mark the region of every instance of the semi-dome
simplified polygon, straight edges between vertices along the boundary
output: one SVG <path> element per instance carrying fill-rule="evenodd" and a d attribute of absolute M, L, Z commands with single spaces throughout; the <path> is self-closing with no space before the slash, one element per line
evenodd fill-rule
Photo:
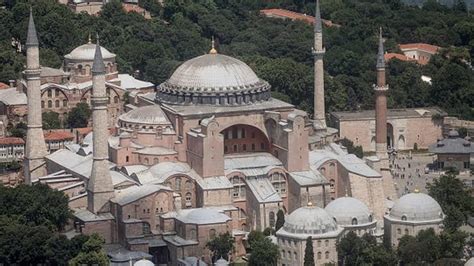
<path fill-rule="evenodd" d="M 325 210 L 336 220 L 337 224 L 342 226 L 361 225 L 369 224 L 374 222 L 372 214 L 366 204 L 359 200 L 355 198 L 349 197 L 341 197 L 332 201 L 326 206 Z"/>
<path fill-rule="evenodd" d="M 170 124 L 168 118 L 159 105 L 150 105 L 148 106 L 143 106 L 132 110 L 124 114 L 119 117 L 119 121 L 121 122 L 137 124 L 146 124 L 155 125 Z"/>
<path fill-rule="evenodd" d="M 306 207 L 301 207 L 292 212 L 285 220 L 283 228 L 287 233 L 296 234 L 315 235 L 319 234 L 323 234 L 339 230 L 338 229 L 338 226 L 331 216 L 323 209 L 315 206 L 304 206 Z"/>
<path fill-rule="evenodd" d="M 135 266 L 154 266 L 154 263 L 146 259 L 142 259 L 138 261 L 133 264 Z"/>
<path fill-rule="evenodd" d="M 171 104 L 183 104 L 187 105 L 196 104 L 219 105 L 238 105 L 267 100 L 270 100 L 270 86 L 266 81 L 259 79 L 252 69 L 245 63 L 235 58 L 228 56 L 219 54 L 215 51 L 208 54 L 202 55 L 189 60 L 179 66 L 168 80 L 159 85 L 156 100 L 160 102 Z"/>
<path fill-rule="evenodd" d="M 404 221 L 429 221 L 442 220 L 444 217 L 441 207 L 438 202 L 428 195 L 423 193 L 415 192 L 403 196 L 396 201 L 389 214 L 389 218 Z"/>
<path fill-rule="evenodd" d="M 67 59 L 81 61 L 93 61 L 95 53 L 96 46 L 97 45 L 90 42 L 88 43 L 77 47 L 64 57 Z M 108 51 L 108 50 L 101 46 L 101 50 L 103 59 L 105 60 L 114 58 L 116 55 Z"/>
<path fill-rule="evenodd" d="M 206 208 L 198 208 L 187 212 L 182 212 L 178 214 L 177 219 L 185 223 L 196 224 L 209 224 L 224 223 L 232 219 L 223 213 L 220 212 L 214 209 Z"/>

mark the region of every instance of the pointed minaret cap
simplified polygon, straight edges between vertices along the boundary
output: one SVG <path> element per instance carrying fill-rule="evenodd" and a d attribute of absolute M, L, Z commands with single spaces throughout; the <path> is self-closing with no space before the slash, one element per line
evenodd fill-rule
<path fill-rule="evenodd" d="M 322 32 L 322 24 L 320 10 L 320 1 L 318 0 L 316 0 L 316 7 L 315 20 L 315 24 L 314 28 L 315 32 L 319 32 L 318 33 Z"/>
<path fill-rule="evenodd" d="M 383 40 L 382 33 L 382 29 L 380 26 L 379 35 L 379 43 L 377 59 L 377 63 L 376 67 L 379 69 L 381 68 L 385 68 L 384 51 Z"/>
<path fill-rule="evenodd" d="M 97 74 L 101 74 L 105 73 L 105 65 L 103 61 L 102 53 L 101 52 L 101 48 L 99 42 L 99 38 L 97 34 L 96 47 L 93 64 L 92 69 L 92 73 Z"/>
<path fill-rule="evenodd" d="M 29 19 L 27 36 L 26 45 L 31 46 L 38 46 L 39 44 L 38 37 L 37 39 L 37 34 L 34 21 L 32 12 L 32 8 L 30 8 L 30 12 Z"/>

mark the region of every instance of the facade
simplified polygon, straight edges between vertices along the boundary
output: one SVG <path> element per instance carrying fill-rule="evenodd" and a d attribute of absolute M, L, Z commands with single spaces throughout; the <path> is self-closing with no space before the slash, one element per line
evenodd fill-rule
<path fill-rule="evenodd" d="M 60 0 L 62 4 L 68 5 L 75 13 L 79 13 L 84 12 L 90 15 L 97 15 L 102 9 L 105 3 L 109 2 L 111 0 Z M 133 12 L 137 13 L 141 15 L 147 19 L 151 19 L 150 13 L 146 10 L 138 5 L 138 0 L 124 0 L 122 4 L 123 8 L 125 12 Z"/>
<path fill-rule="evenodd" d="M 110 131 L 107 126 L 110 116 L 111 83 L 117 76 L 113 55 L 97 44 L 89 44 L 66 57 L 65 72 L 71 73 L 70 80 L 87 83 L 93 114 L 93 131 L 83 138 L 81 144 L 73 144 L 43 157 L 47 174 L 31 177 L 32 182 L 45 183 L 69 196 L 69 205 L 74 211 L 73 230 L 81 234 L 100 233 L 108 244 L 118 244 L 131 254 L 150 253 L 155 264 L 185 265 L 199 260 L 211 265 L 210 251 L 205 247 L 208 241 L 221 233 L 229 233 L 235 238 L 235 247 L 231 255 L 231 260 L 245 255 L 245 235 L 252 230 L 261 230 L 275 226 L 277 212 L 282 209 L 287 215 L 285 226 L 276 233 L 282 253 L 281 265 L 297 265 L 303 262 L 305 243 L 308 236 L 313 237 L 315 260 L 318 265 L 337 261 L 336 243 L 345 229 L 324 208 L 332 200 L 349 195 L 357 200 L 360 212 L 356 215 L 360 230 L 381 231 L 382 225 L 375 225 L 387 211 L 386 199 L 394 199 L 387 184 L 394 185 L 390 177 L 372 168 L 337 144 L 333 143 L 335 130 L 326 126 L 324 108 L 319 108 L 313 120 L 309 115 L 290 104 L 271 97 L 271 85 L 257 76 L 248 65 L 238 59 L 218 53 L 214 47 L 206 54 L 190 59 L 178 67 L 168 80 L 158 86 L 156 91 L 137 95 L 128 112 L 119 116 L 115 130 Z M 323 53 L 321 24 L 316 23 L 314 52 L 316 80 L 323 71 L 322 57 Z M 324 83 L 319 79 L 314 89 L 317 93 L 316 102 L 324 102 Z M 28 103 L 40 103 L 42 95 L 28 95 Z M 121 257 L 115 252 L 110 256 L 119 262 Z M 315 17 L 320 17 L 318 0 Z M 338 221 L 346 225 L 343 218 Z"/>
<path fill-rule="evenodd" d="M 284 226 L 276 232 L 277 242 L 281 252 L 278 264 L 283 266 L 290 265 L 302 265 L 304 262 L 305 251 L 307 238 L 311 237 L 313 244 L 313 248 L 315 265 L 324 265 L 328 263 L 337 263 L 338 259 L 336 247 L 336 243 L 343 234 L 343 228 L 339 226 L 331 216 L 323 209 L 312 205 L 310 201 L 307 206 L 301 207 L 297 209 L 288 215 L 285 220 Z"/>
<path fill-rule="evenodd" d="M 25 142 L 22 138 L 12 137 L 1 137 L 0 140 L 0 162 L 22 161 L 24 157 L 25 147 Z"/>
<path fill-rule="evenodd" d="M 388 147 L 396 150 L 409 150 L 414 149 L 415 143 L 418 149 L 426 149 L 438 139 L 442 137 L 443 128 L 441 120 L 434 119 L 434 116 L 446 116 L 445 112 L 437 108 L 407 108 L 403 109 L 388 109 L 387 118 L 387 143 Z M 375 110 L 366 110 L 368 111 L 346 112 L 331 112 L 331 122 L 339 131 L 339 138 L 347 138 L 353 141 L 355 145 L 361 145 L 364 151 L 375 151 L 376 142 L 375 115 Z"/>
<path fill-rule="evenodd" d="M 433 198 L 428 195 L 415 190 L 414 193 L 410 193 L 403 196 L 395 202 L 389 213 L 384 218 L 384 224 L 385 236 L 392 246 L 397 246 L 400 238 L 404 235 L 416 236 L 419 231 L 433 228 L 436 233 L 442 232 L 443 222 L 445 216 L 440 206 Z"/>
<path fill-rule="evenodd" d="M 68 113 L 80 103 L 87 103 L 91 106 L 92 82 L 92 74 L 91 69 L 94 55 L 95 45 L 89 40 L 89 42 L 76 48 L 65 56 L 62 68 L 56 69 L 45 67 L 40 67 L 41 108 L 43 112 L 53 112 L 58 113 L 61 123 L 65 124 Z M 127 74 L 119 74 L 117 70 L 117 65 L 115 61 L 116 55 L 101 47 L 106 67 L 106 86 L 108 114 L 107 122 L 110 127 L 114 127 L 118 117 L 124 110 L 123 100 L 126 95 L 130 95 L 131 100 L 139 94 L 153 92 L 154 86 L 152 83 L 141 81 Z M 20 122 L 26 122 L 28 112 L 26 92 L 27 88 L 27 84 L 23 79 L 16 82 L 16 87 L 8 88 L 0 91 L 0 119 L 4 125 L 2 134 L 6 134 L 6 125 L 14 125 Z"/>
<path fill-rule="evenodd" d="M 441 48 L 441 47 L 429 44 L 423 43 L 411 43 L 407 44 L 400 44 L 399 47 L 400 49 L 407 58 L 411 58 L 412 60 L 416 60 L 419 64 L 424 65 L 426 65 L 429 61 L 432 55 L 436 54 Z"/>
<path fill-rule="evenodd" d="M 449 132 L 449 133 L 447 138 L 439 140 L 435 144 L 430 145 L 429 150 L 432 153 L 436 154 L 437 158 L 436 163 L 437 169 L 442 170 L 448 168 L 453 168 L 461 172 L 470 171 L 474 161 L 474 146 L 472 142 L 469 137 L 463 138 L 459 137 L 458 131 L 453 130 Z"/>

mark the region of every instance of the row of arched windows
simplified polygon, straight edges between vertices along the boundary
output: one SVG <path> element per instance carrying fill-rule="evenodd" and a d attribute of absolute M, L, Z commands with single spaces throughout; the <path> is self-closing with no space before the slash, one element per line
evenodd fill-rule
<path fill-rule="evenodd" d="M 54 107 L 57 108 L 61 107 L 61 102 L 59 100 L 55 100 L 54 103 Z M 47 103 L 47 107 L 49 108 L 53 108 L 53 102 L 52 100 L 48 100 Z M 66 101 L 68 100 L 64 99 L 62 101 L 62 107 L 67 107 L 68 102 Z M 41 107 L 44 108 L 45 108 L 45 101 L 41 101 Z"/>

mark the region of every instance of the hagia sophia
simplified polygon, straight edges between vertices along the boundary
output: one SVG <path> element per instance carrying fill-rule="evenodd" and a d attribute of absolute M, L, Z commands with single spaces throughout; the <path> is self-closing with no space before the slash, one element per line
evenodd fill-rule
<path fill-rule="evenodd" d="M 77 98 L 65 98 L 91 102 L 93 132 L 80 144 L 73 144 L 47 155 L 42 129 L 41 108 L 53 108 L 42 95 L 44 70 L 39 63 L 39 44 L 32 14 L 29 19 L 27 44 L 27 67 L 24 73 L 28 108 L 28 125 L 24 169 L 25 183 L 44 183 L 67 194 L 74 213 L 68 234 L 82 234 L 99 233 L 105 240 L 112 265 L 123 265 L 132 259 L 138 264 L 143 257 L 152 260 L 151 265 L 213 265 L 211 253 L 206 247 L 207 242 L 219 234 L 230 232 L 235 241 L 230 260 L 245 256 L 247 235 L 250 231 L 274 228 L 278 210 L 285 212 L 285 225 L 276 232 L 275 240 L 281 250 L 279 265 L 303 265 L 306 238 L 312 237 L 316 266 L 337 261 L 336 242 L 349 231 L 372 234 L 381 240 L 385 235 L 394 246 L 404 234 L 414 235 L 422 229 L 433 228 L 438 232 L 442 229 L 444 214 L 439 204 L 428 195 L 415 191 L 397 199 L 388 160 L 387 147 L 387 107 L 383 37 L 380 31 L 375 92 L 375 155 L 360 159 L 335 142 L 339 132 L 327 125 L 324 102 L 323 58 L 325 53 L 319 5 L 317 0 L 314 30 L 314 114 L 310 115 L 292 105 L 271 97 L 271 84 L 259 78 L 251 68 L 240 60 L 219 53 L 213 43 L 209 52 L 182 63 L 165 82 L 152 89 L 146 83 L 119 75 L 113 55 L 96 41 L 79 47 L 65 57 L 63 83 L 54 80 L 50 88 L 78 91 Z M 144 85 L 135 95 L 127 113 L 119 107 L 125 79 Z M 112 121 L 116 130 L 110 135 L 109 126 Z"/>

